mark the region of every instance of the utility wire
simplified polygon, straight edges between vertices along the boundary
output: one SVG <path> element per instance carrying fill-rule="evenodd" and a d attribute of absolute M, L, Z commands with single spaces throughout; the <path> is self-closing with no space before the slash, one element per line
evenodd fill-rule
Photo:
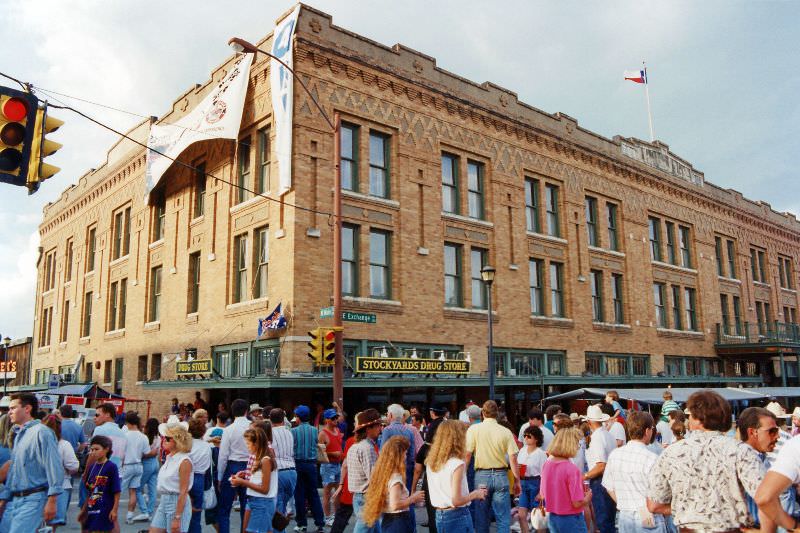
<path fill-rule="evenodd" d="M 124 138 L 146 149 L 162 156 L 192 171 L 196 174 L 201 171 L 204 176 L 218 180 L 224 183 L 250 193 L 255 196 L 261 197 L 273 202 L 307 212 L 333 217 L 333 213 L 314 209 L 278 200 L 209 173 L 199 168 L 169 156 L 162 152 L 149 147 L 145 144 L 114 128 L 90 116 L 58 99 L 53 97 L 53 99 L 63 105 L 47 104 L 51 107 L 71 111 L 87 120 Z M 0 71 L 0 76 L 5 77 L 19 84 L 26 89 L 35 87 L 30 84 L 25 84 L 19 80 Z M 142 116 L 131 112 L 116 110 L 133 115 Z M 44 93 L 53 92 L 37 88 Z M 106 107 L 111 107 L 100 104 L 94 104 Z M 81 100 L 89 103 L 93 103 L 86 100 Z"/>

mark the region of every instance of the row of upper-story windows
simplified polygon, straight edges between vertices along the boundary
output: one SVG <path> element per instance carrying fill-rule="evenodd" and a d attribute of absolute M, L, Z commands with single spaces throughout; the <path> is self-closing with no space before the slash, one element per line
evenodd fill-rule
<path fill-rule="evenodd" d="M 689 269 L 693 268 L 692 246 L 691 231 L 690 227 L 679 222 L 650 215 L 648 219 L 648 229 L 651 260 L 657 262 L 663 262 Z"/>
<path fill-rule="evenodd" d="M 653 287 L 653 293 L 655 308 L 656 326 L 660 328 L 691 331 L 700 331 L 695 287 L 682 287 L 678 285 L 668 285 L 662 282 L 654 282 Z"/>

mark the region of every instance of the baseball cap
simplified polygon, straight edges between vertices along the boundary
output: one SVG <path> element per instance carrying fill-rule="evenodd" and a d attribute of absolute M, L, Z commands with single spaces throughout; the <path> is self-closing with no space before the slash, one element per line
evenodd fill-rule
<path fill-rule="evenodd" d="M 310 410 L 308 406 L 303 405 L 299 405 L 299 406 L 295 408 L 294 413 L 296 415 L 300 418 L 302 419 L 306 418 L 307 420 L 310 415 Z"/>
<path fill-rule="evenodd" d="M 324 419 L 331 419 L 335 418 L 339 416 L 337 411 L 333 408 L 329 408 L 324 411 L 323 416 Z"/>

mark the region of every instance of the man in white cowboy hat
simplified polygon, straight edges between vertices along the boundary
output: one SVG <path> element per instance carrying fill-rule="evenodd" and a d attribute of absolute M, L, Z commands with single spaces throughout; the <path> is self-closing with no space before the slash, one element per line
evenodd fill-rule
<path fill-rule="evenodd" d="M 601 533 L 614 533 L 615 529 L 614 523 L 616 510 L 614 502 L 602 484 L 602 479 L 609 456 L 617 447 L 616 439 L 607 431 L 604 424 L 612 417 L 602 411 L 601 405 L 595 404 L 588 407 L 585 418 L 592 431 L 590 443 L 586 453 L 588 472 L 584 475 L 584 479 L 589 481 L 592 494 L 592 504 L 598 528 Z"/>
<path fill-rule="evenodd" d="M 252 421 L 259 421 L 264 420 L 263 412 L 264 410 L 262 406 L 258 403 L 252 403 L 249 407 L 249 416 Z"/>
<path fill-rule="evenodd" d="M 793 437 L 786 429 L 787 420 L 793 417 L 776 401 L 772 401 L 766 406 L 766 410 L 773 414 L 776 419 L 776 424 L 779 429 L 778 434 L 778 440 L 773 450 L 767 454 L 770 463 L 775 461 L 780 450 L 785 443 Z"/>

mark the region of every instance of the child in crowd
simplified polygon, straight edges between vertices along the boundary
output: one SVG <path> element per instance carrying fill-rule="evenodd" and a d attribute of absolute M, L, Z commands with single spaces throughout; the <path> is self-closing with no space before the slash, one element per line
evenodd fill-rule
<path fill-rule="evenodd" d="M 78 516 L 78 520 L 83 526 L 83 531 L 98 532 L 110 532 L 115 530 L 121 489 L 118 467 L 108 459 L 112 456 L 112 441 L 106 436 L 95 436 L 90 443 L 90 453 L 94 462 L 91 466 L 86 477 L 85 486 L 89 495 Z"/>

